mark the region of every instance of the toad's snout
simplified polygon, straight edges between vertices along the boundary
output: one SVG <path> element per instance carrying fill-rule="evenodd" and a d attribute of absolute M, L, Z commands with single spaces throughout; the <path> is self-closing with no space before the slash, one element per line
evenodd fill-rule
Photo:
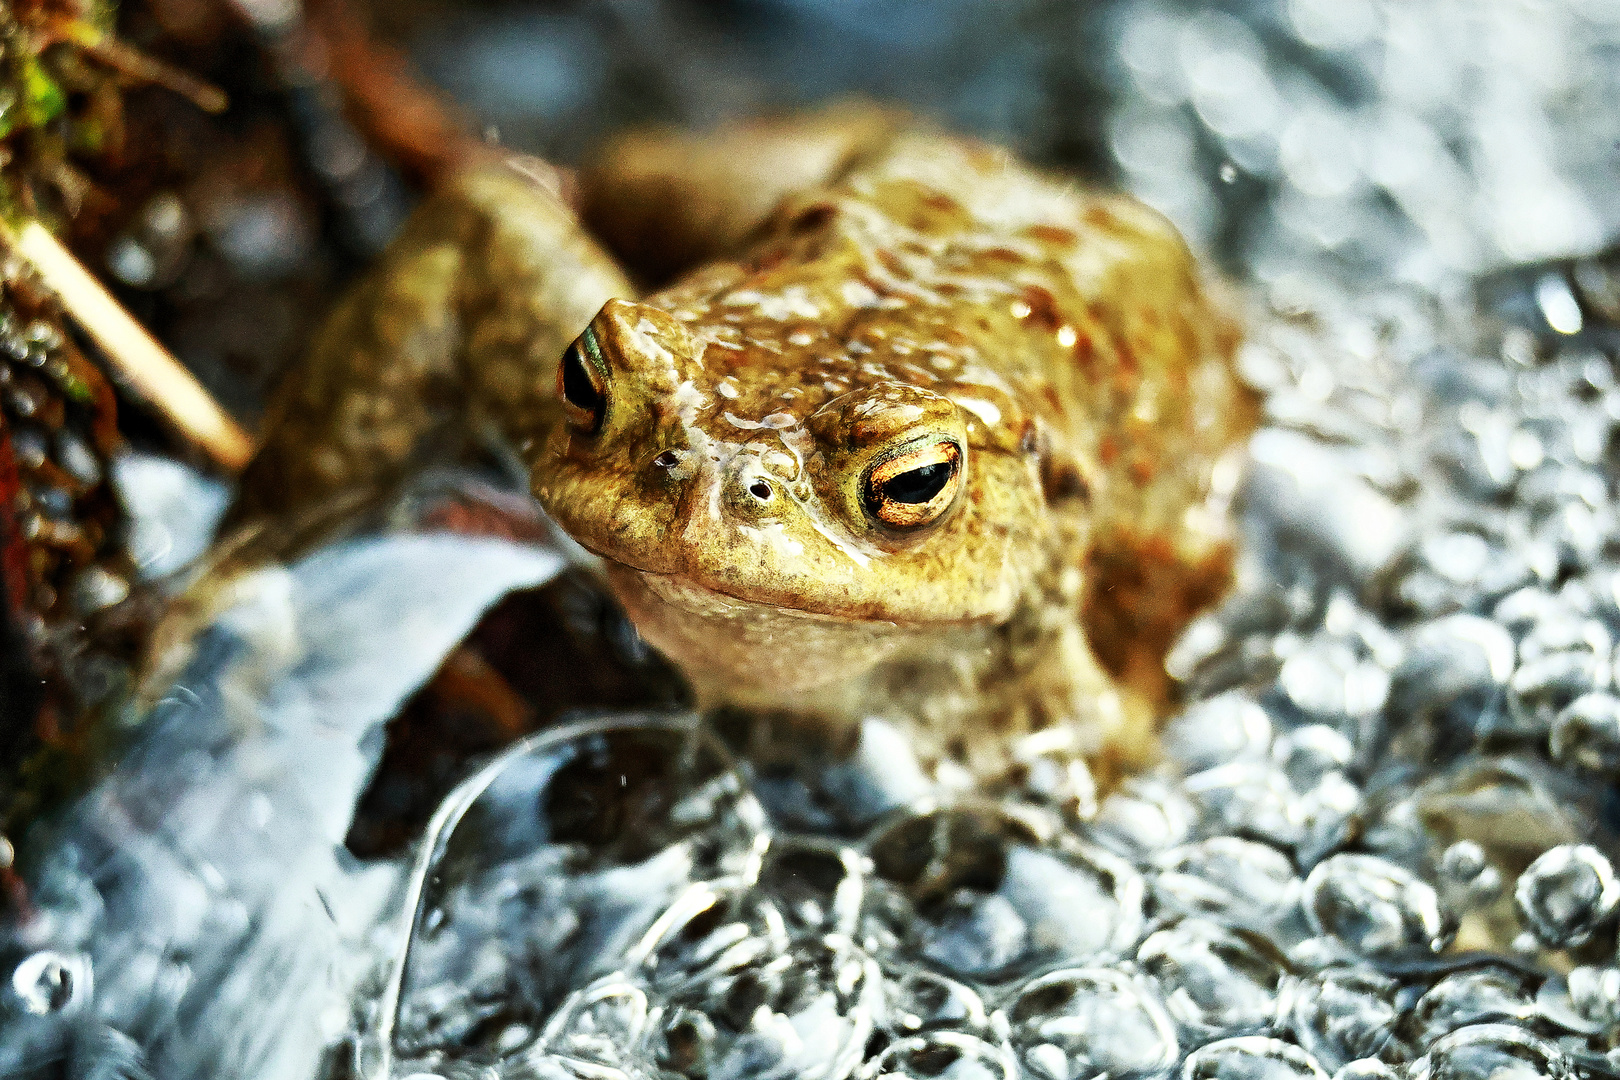
<path fill-rule="evenodd" d="M 759 458 L 749 454 L 736 454 L 723 463 L 692 449 L 666 449 L 653 456 L 648 465 L 650 487 L 675 503 L 676 524 L 686 529 L 715 525 L 729 519 L 753 524 L 785 515 L 789 504 L 782 480 L 768 472 Z"/>

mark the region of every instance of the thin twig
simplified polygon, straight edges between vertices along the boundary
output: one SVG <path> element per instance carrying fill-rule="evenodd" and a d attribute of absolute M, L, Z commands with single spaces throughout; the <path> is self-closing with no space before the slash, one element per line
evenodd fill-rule
<path fill-rule="evenodd" d="M 211 114 L 223 113 L 228 106 L 228 98 L 223 91 L 181 69 L 143 53 L 111 37 L 92 39 L 81 37 L 76 41 L 87 53 L 130 79 L 163 87 L 185 98 L 202 110 Z"/>
<path fill-rule="evenodd" d="M 0 238 L 34 267 L 46 285 L 58 295 L 65 309 L 101 348 L 107 360 L 130 385 L 219 466 L 234 475 L 252 458 L 253 440 L 177 360 L 37 221 L 30 221 L 14 232 L 9 226 L 0 225 Z"/>

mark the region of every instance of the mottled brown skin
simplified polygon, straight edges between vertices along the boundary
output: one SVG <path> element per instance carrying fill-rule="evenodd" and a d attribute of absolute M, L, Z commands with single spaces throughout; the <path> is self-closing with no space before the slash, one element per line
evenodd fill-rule
<path fill-rule="evenodd" d="M 516 349 L 513 318 L 490 316 L 504 331 L 486 335 L 478 310 L 388 302 L 400 272 L 386 266 L 338 318 L 365 342 L 416 341 L 420 331 L 368 327 L 430 325 L 445 340 L 457 408 L 496 420 L 530 462 L 533 491 L 563 529 L 604 560 L 608 579 L 645 637 L 685 669 L 705 706 L 734 705 L 841 727 L 873 714 L 913 723 L 925 743 L 983 773 L 1050 749 L 1140 762 L 1150 744 L 1152 706 L 1163 696 L 1162 653 L 1178 628 L 1225 584 L 1228 544 L 1210 494 L 1217 463 L 1249 430 L 1253 412 L 1231 373 L 1234 327 L 1208 298 L 1186 247 L 1164 219 L 1134 201 L 1043 177 L 996 148 L 909 128 L 890 114 L 846 107 L 800 121 L 750 126 L 705 139 L 645 134 L 582 178 L 589 216 L 640 223 L 620 250 L 661 252 L 635 268 L 656 277 L 695 257 L 714 259 L 639 302 L 608 299 L 576 345 L 573 392 L 549 400 L 558 375 L 556 334 L 536 336 L 555 352 Z M 441 259 L 468 267 L 474 257 L 440 219 L 532 213 L 515 189 L 469 216 L 467 196 L 453 191 L 419 215 L 414 234 L 443 237 Z M 541 269 L 512 279 L 519 296 L 488 301 L 509 314 L 543 291 L 547 253 L 540 245 L 512 264 Z M 481 389 L 485 337 L 497 340 L 504 395 L 496 406 Z M 317 372 L 340 398 L 350 383 L 330 334 Z M 926 507 L 884 494 L 909 492 L 950 476 Z M 273 430 L 267 458 L 311 457 L 310 446 L 279 446 Z M 624 298 L 630 289 L 592 269 L 594 289 Z M 390 265 L 420 266 L 409 239 Z M 281 417 L 320 412 L 307 394 Z M 500 275 L 478 269 L 497 295 Z"/>

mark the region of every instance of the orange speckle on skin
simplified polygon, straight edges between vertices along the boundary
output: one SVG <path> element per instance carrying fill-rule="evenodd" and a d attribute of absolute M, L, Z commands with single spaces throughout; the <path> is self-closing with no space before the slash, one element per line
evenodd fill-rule
<path fill-rule="evenodd" d="M 1134 387 L 1139 366 L 1134 342 L 1121 338 L 1115 341 L 1115 350 L 1118 368 L 1118 372 L 1122 385 L 1128 385 Z"/>
<path fill-rule="evenodd" d="M 1083 330 L 1077 330 L 1077 338 L 1073 346 L 1073 355 L 1076 362 L 1082 369 L 1088 370 L 1093 367 L 1095 359 L 1095 348 L 1093 340 L 1090 334 Z"/>
<path fill-rule="evenodd" d="M 1029 237 L 1046 243 L 1063 246 L 1073 246 L 1078 240 L 1077 235 L 1071 230 L 1057 226 L 1044 224 L 1036 224 L 1023 231 Z"/>
<path fill-rule="evenodd" d="M 779 248 L 774 248 L 763 251 L 749 260 L 745 265 L 745 271 L 750 278 L 760 276 L 781 265 L 787 257 L 787 252 Z"/>
<path fill-rule="evenodd" d="M 837 206 L 828 202 L 822 202 L 807 207 L 799 212 L 789 227 L 792 232 L 802 234 L 818 231 L 830 222 L 837 215 Z"/>
<path fill-rule="evenodd" d="M 1029 324 L 1045 332 L 1050 332 L 1056 329 L 1061 320 L 1057 310 L 1057 303 L 1052 293 L 1043 287 L 1032 285 L 1026 287 L 1022 293 L 1023 301 L 1029 310 Z"/>
<path fill-rule="evenodd" d="M 1085 210 L 1084 219 L 1087 224 L 1103 230 L 1112 230 L 1118 226 L 1118 218 L 1107 206 L 1101 203 L 1094 203 Z"/>

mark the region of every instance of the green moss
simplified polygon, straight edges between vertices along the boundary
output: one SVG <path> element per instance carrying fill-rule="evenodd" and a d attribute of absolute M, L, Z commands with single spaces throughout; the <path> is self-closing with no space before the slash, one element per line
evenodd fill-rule
<path fill-rule="evenodd" d="M 87 404 L 94 403 L 94 394 L 90 386 L 81 379 L 70 374 L 60 383 L 65 395 L 78 402 Z"/>
<path fill-rule="evenodd" d="M 43 127 L 65 111 L 67 104 L 67 96 L 60 86 L 48 73 L 38 57 L 27 57 L 21 63 L 21 121 L 26 127 Z"/>

